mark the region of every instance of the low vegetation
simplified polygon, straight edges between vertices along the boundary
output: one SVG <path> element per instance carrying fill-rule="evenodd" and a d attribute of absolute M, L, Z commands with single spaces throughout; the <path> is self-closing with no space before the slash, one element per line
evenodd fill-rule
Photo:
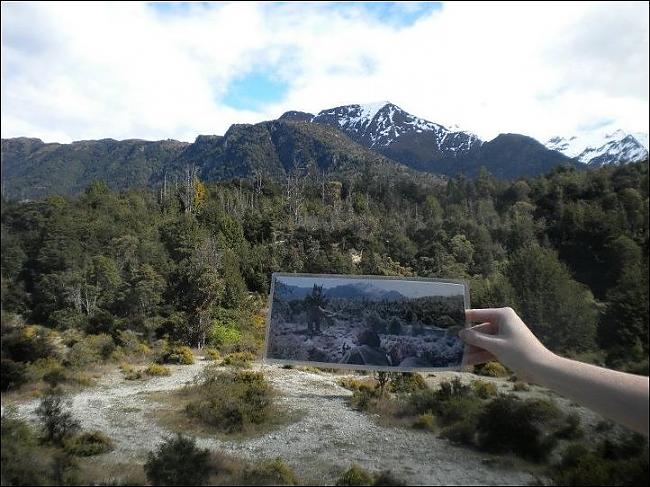
<path fill-rule="evenodd" d="M 349 468 L 342 473 L 336 482 L 336 486 L 401 486 L 406 484 L 393 476 L 393 474 L 389 471 L 385 471 L 378 473 L 371 473 L 356 464 L 352 464 Z"/>
<path fill-rule="evenodd" d="M 36 412 L 41 424 L 35 426 L 17 418 L 11 408 L 4 412 L 1 421 L 1 440 L 2 444 L 1 455 L 1 472 L 3 485 L 84 485 L 97 481 L 97 475 L 82 469 L 77 457 L 86 457 L 108 452 L 113 449 L 113 441 L 101 431 L 81 431 L 80 425 L 72 416 L 62 395 L 61 389 L 57 388 L 48 391 L 42 398 Z"/>
<path fill-rule="evenodd" d="M 177 391 L 172 392 L 152 393 L 149 397 L 161 403 L 162 408 L 153 418 L 172 431 L 186 433 L 190 432 L 198 436 L 207 435 L 215 435 L 227 438 L 237 438 L 253 436 L 269 431 L 294 419 L 294 415 L 288 415 L 274 404 L 275 393 L 262 373 L 238 369 L 225 369 L 215 364 L 208 364 L 194 382 Z"/>
<path fill-rule="evenodd" d="M 498 362 L 494 361 L 479 365 L 474 366 L 474 374 L 492 377 L 505 377 L 509 375 L 508 371 L 503 365 Z"/>
<path fill-rule="evenodd" d="M 534 463 L 548 464 L 552 454 L 558 445 L 565 445 L 560 463 L 549 465 L 548 475 L 560 485 L 645 485 L 648 481 L 647 439 L 635 434 L 628 434 L 618 439 L 604 439 L 595 448 L 587 443 L 575 443 L 585 436 L 578 413 L 563 413 L 553 402 L 543 399 L 522 399 L 514 395 L 499 394 L 495 384 L 485 381 L 473 381 L 468 387 L 457 378 L 440 384 L 437 389 L 426 388 L 408 392 L 391 393 L 390 381 L 398 379 L 396 375 L 391 375 L 384 393 L 376 380 L 346 378 L 340 382 L 352 391 L 351 404 L 356 409 L 391 417 L 383 419 L 397 425 L 410 424 L 415 428 L 433 432 L 457 444 L 500 455 L 515 455 Z M 353 466 L 339 481 L 341 485 L 372 485 L 368 473 Z M 521 391 L 529 388 L 515 387 Z M 600 431 L 608 431 L 602 426 Z"/>
<path fill-rule="evenodd" d="M 162 443 L 155 452 L 150 452 L 144 467 L 147 478 L 152 485 L 205 485 L 211 472 L 210 457 L 209 450 L 197 448 L 195 440 L 178 435 Z"/>
<path fill-rule="evenodd" d="M 91 432 L 85 432 L 71 438 L 65 443 L 64 450 L 71 455 L 80 456 L 93 456 L 111 451 L 114 447 L 112 440 L 106 435 L 100 431 L 93 431 Z"/>
<path fill-rule="evenodd" d="M 145 373 L 150 376 L 168 376 L 172 374 L 169 368 L 159 364 L 152 363 L 145 369 Z"/>
<path fill-rule="evenodd" d="M 188 365 L 193 364 L 195 360 L 193 352 L 188 346 L 172 344 L 169 344 L 164 348 L 159 356 L 158 356 L 156 361 L 160 364 L 171 364 Z"/>
<path fill-rule="evenodd" d="M 148 481 L 153 485 L 299 485 L 299 480 L 291 468 L 280 458 L 250 462 L 218 452 L 213 452 L 197 447 L 195 439 L 180 435 L 176 435 L 164 441 L 154 452 L 150 452 L 146 463 L 144 467 Z"/>
<path fill-rule="evenodd" d="M 647 485 L 649 480 L 648 451 L 647 439 L 634 434 L 628 434 L 618 439 L 612 440 L 604 440 L 594 445 L 588 445 L 584 443 L 572 443 L 563 450 L 561 459 L 550 471 L 550 476 L 557 485 Z"/>
<path fill-rule="evenodd" d="M 272 392 L 262 373 L 245 371 L 237 372 L 226 372 L 209 368 L 204 371 L 201 383 L 192 387 L 190 394 L 194 397 L 187 403 L 186 410 L 187 414 L 225 433 L 248 432 L 266 423 L 270 420 L 273 411 L 272 404 Z"/>
<path fill-rule="evenodd" d="M 221 363 L 224 365 L 230 366 L 238 368 L 250 368 L 252 363 L 255 359 L 255 355 L 250 352 L 233 352 L 226 355 Z"/>

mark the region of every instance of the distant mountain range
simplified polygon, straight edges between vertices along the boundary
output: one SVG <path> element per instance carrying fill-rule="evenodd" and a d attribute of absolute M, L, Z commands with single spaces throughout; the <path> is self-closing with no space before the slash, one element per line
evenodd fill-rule
<path fill-rule="evenodd" d="M 573 136 L 568 138 L 560 137 L 555 137 L 546 142 L 546 146 L 550 149 L 561 152 L 565 155 L 593 167 L 598 167 L 610 164 L 621 164 L 648 159 L 648 134 L 637 133 L 633 134 L 624 133 L 621 129 L 610 133 L 598 134 L 594 136 Z"/>
<path fill-rule="evenodd" d="M 369 168 L 383 175 L 413 171 L 450 176 L 462 173 L 474 177 L 482 166 L 496 177 L 508 179 L 542 174 L 559 165 L 581 168 L 625 163 L 648 158 L 647 136 L 617 132 L 595 140 L 555 137 L 544 145 L 532 138 L 521 134 L 502 134 L 489 141 L 482 141 L 472 133 L 425 120 L 409 114 L 389 101 L 365 105 L 349 105 L 327 109 L 315 114 L 294 111 L 286 112 L 277 120 L 253 124 L 233 124 L 224 135 L 199 135 L 192 144 L 171 140 L 157 141 L 104 139 L 66 144 L 48 143 L 32 138 L 1 139 L 2 193 L 8 198 L 31 199 L 54 194 L 78 194 L 94 179 L 104 180 L 114 189 L 158 185 L 166 178 L 180 177 L 187 166 L 194 165 L 203 180 L 210 181 L 249 177 L 257 174 L 281 180 L 296 169 L 333 175 L 357 174 Z"/>
<path fill-rule="evenodd" d="M 406 297 L 397 291 L 382 289 L 369 283 L 359 282 L 360 283 L 346 284 L 324 289 L 325 298 L 337 298 L 366 299 L 372 301 L 404 299 Z M 278 296 L 288 300 L 293 300 L 304 299 L 306 296 L 311 295 L 313 287 L 303 287 L 283 284 L 276 287 L 275 292 Z"/>

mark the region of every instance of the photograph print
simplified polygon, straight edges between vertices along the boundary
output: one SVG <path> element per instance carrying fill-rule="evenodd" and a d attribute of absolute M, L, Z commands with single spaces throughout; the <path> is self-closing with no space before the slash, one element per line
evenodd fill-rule
<path fill-rule="evenodd" d="M 468 292 L 466 284 L 461 281 L 409 278 L 386 278 L 374 276 L 354 276 L 291 274 L 273 274 L 267 333 L 265 360 L 273 362 L 316 365 L 328 367 L 397 371 L 422 370 L 459 370 L 462 365 L 465 346 L 457 334 L 464 326 Z"/>

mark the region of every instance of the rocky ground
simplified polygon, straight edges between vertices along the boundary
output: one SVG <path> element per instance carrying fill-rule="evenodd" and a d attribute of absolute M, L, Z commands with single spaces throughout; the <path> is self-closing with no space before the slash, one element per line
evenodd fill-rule
<path fill-rule="evenodd" d="M 278 359 L 304 361 L 312 360 L 327 363 L 340 363 L 347 351 L 359 345 L 358 336 L 366 327 L 364 321 L 342 320 L 336 318 L 323 325 L 321 333 L 310 337 L 305 323 L 278 320 L 272 324 L 270 335 L 270 356 Z M 459 365 L 464 345 L 457 338 L 447 335 L 444 329 L 428 327 L 423 327 L 419 335 L 413 336 L 411 327 L 406 325 L 402 334 L 383 333 L 379 335 L 382 351 L 388 355 L 393 350 L 399 350 L 403 356 L 421 356 L 426 354 L 440 358 L 444 362 L 436 366 L 451 367 Z M 448 363 L 444 360 L 449 356 Z"/>
<path fill-rule="evenodd" d="M 341 375 L 285 369 L 275 365 L 256 364 L 254 368 L 263 371 L 278 393 L 279 406 L 295 414 L 297 420 L 260 437 L 240 440 L 221 440 L 214 437 L 202 437 L 197 440 L 201 446 L 221 450 L 234 455 L 254 460 L 282 457 L 303 480 L 318 484 L 332 484 L 344 469 L 354 462 L 367 469 L 375 471 L 388 470 L 409 484 L 432 485 L 484 485 L 525 484 L 535 480 L 523 463 L 511 462 L 508 467 L 495 467 L 499 462 L 482 453 L 454 446 L 433 434 L 412 429 L 380 426 L 373 418 L 350 408 L 347 398 L 351 393 L 338 385 Z M 150 393 L 175 390 L 190 382 L 210 362 L 198 360 L 194 365 L 171 366 L 172 376 L 154 378 L 144 381 L 125 381 L 118 369 L 106 374 L 96 386 L 70 396 L 72 412 L 85 429 L 99 429 L 115 440 L 115 450 L 100 457 L 106 466 L 145 461 L 147 454 L 171 433 L 155 421 L 156 413 L 164 405 L 150 399 Z M 33 420 L 38 400 L 15 403 L 17 416 Z M 430 383 L 446 379 L 456 373 L 446 372 L 427 377 Z M 460 374 L 466 381 L 476 377 L 469 374 Z M 509 384 L 501 380 L 500 387 L 509 388 Z"/>

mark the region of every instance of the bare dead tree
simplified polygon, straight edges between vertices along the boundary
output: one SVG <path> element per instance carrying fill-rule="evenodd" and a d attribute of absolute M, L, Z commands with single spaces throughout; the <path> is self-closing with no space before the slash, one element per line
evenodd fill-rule
<path fill-rule="evenodd" d="M 187 165 L 185 168 L 183 182 L 178 193 L 185 213 L 193 213 L 193 205 L 195 192 L 194 190 L 195 182 L 197 178 L 197 168 L 193 165 Z"/>
<path fill-rule="evenodd" d="M 285 194 L 286 204 L 293 223 L 298 224 L 300 220 L 300 215 L 303 203 L 304 203 L 304 193 L 306 177 L 299 169 L 294 169 L 287 177 L 285 188 Z"/>

